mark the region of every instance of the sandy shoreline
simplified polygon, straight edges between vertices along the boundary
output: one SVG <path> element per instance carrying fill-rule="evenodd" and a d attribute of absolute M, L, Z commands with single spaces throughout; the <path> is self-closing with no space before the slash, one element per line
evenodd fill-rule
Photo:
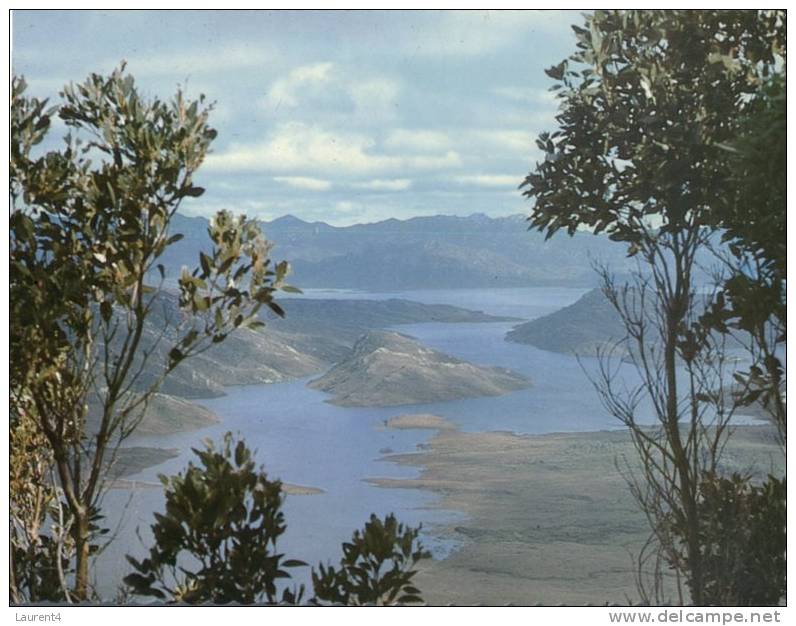
<path fill-rule="evenodd" d="M 159 465 L 165 461 L 179 456 L 179 450 L 174 448 L 168 449 L 164 448 L 136 446 L 136 447 L 121 448 L 119 461 L 114 469 L 113 478 L 109 485 L 110 489 L 125 489 L 129 490 L 152 489 L 163 489 L 163 485 L 158 481 L 151 481 L 130 479 L 129 476 L 137 474 L 145 469 Z M 285 494 L 301 496 L 323 494 L 324 490 L 317 487 L 287 483 L 282 483 L 282 490 Z"/>
<path fill-rule="evenodd" d="M 625 482 L 616 467 L 616 459 L 635 459 L 627 434 L 623 431 L 525 436 L 504 432 L 468 433 L 443 428 L 431 439 L 429 449 L 419 453 L 387 456 L 390 461 L 422 468 L 420 477 L 413 479 L 377 479 L 370 481 L 383 487 L 428 489 L 440 495 L 439 508 L 463 512 L 467 519 L 433 531 L 464 542 L 462 548 L 445 560 L 425 563 L 416 579 L 426 601 L 434 605 L 455 604 L 596 604 L 638 602 L 631 554 L 639 549 L 648 534 L 646 523 L 629 494 Z M 755 468 L 765 474 L 773 469 L 784 470 L 784 459 L 769 427 L 738 427 L 725 455 L 725 464 L 730 470 Z"/>

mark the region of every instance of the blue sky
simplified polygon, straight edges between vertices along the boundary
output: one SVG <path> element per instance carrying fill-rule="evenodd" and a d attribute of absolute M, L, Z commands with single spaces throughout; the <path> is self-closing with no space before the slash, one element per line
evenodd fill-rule
<path fill-rule="evenodd" d="M 14 71 L 25 75 L 33 95 L 54 97 L 66 81 L 81 80 L 92 71 L 108 72 L 124 58 L 144 93 L 167 98 L 180 83 L 194 96 L 201 92 L 217 105 L 210 122 L 220 133 L 197 181 L 208 190 L 203 197 L 185 206 L 185 213 L 207 215 L 224 207 L 268 220 L 289 213 L 309 221 L 320 220 L 339 225 L 438 213 L 464 215 L 479 212 L 494 216 L 528 212 L 529 207 L 516 188 L 539 155 L 533 140 L 540 131 L 552 128 L 556 104 L 543 71 L 575 50 L 570 24 L 583 21 L 577 12 L 304 11 L 218 12 L 14 11 L 12 53 Z"/>

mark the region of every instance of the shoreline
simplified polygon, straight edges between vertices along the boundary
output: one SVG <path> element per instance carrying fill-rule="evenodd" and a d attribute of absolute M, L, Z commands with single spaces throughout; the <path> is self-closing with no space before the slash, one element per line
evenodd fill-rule
<path fill-rule="evenodd" d="M 163 448 L 147 446 L 132 446 L 120 449 L 120 458 L 109 484 L 109 489 L 121 489 L 132 490 L 164 488 L 162 483 L 150 480 L 144 480 L 130 479 L 129 476 L 138 474 L 146 469 L 157 466 L 168 460 L 179 457 L 179 450 L 175 448 Z M 286 495 L 306 496 L 322 494 L 326 491 L 318 487 L 289 483 L 282 483 L 282 492 Z"/>
<path fill-rule="evenodd" d="M 465 514 L 463 519 L 431 530 L 435 535 L 458 539 L 462 546 L 444 560 L 421 562 L 416 581 L 429 605 L 569 604 L 573 605 L 639 602 L 634 580 L 635 568 L 633 558 L 649 535 L 647 525 L 616 466 L 616 460 L 636 458 L 626 430 L 523 435 L 507 432 L 468 433 L 443 428 L 430 439 L 428 448 L 415 453 L 383 456 L 384 460 L 420 468 L 420 475 L 412 479 L 367 479 L 381 488 L 424 489 L 440 496 L 432 506 Z M 784 459 L 769 426 L 737 426 L 724 457 L 728 470 L 755 467 L 761 472 L 784 468 Z"/>

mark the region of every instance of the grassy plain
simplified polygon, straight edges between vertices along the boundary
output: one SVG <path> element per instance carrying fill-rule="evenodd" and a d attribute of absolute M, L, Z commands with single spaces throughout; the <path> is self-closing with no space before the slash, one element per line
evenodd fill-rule
<path fill-rule="evenodd" d="M 640 601 L 634 585 L 634 555 L 649 536 L 645 520 L 638 510 L 616 465 L 634 459 L 631 443 L 625 431 L 521 436 L 505 432 L 469 433 L 443 428 L 432 438 L 429 449 L 419 453 L 387 456 L 391 461 L 423 468 L 417 479 L 380 479 L 373 481 L 383 487 L 427 489 L 440 494 L 439 507 L 466 513 L 466 520 L 433 532 L 462 541 L 462 547 L 446 560 L 426 562 L 416 580 L 428 604 L 531 605 L 633 603 Z M 724 470 L 783 474 L 785 459 L 770 427 L 738 427 L 724 456 Z"/>

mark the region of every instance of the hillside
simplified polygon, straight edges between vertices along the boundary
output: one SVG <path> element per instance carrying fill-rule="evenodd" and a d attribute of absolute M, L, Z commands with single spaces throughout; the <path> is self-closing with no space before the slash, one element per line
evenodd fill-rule
<path fill-rule="evenodd" d="M 404 335 L 395 332 L 373 331 L 360 337 L 349 357 L 337 364 L 322 377 L 311 382 L 310 387 L 331 393 L 335 396 L 330 402 L 344 406 L 389 406 L 427 403 L 472 397 L 501 395 L 530 386 L 530 381 L 520 375 L 503 368 L 481 367 L 465 362 L 426 347 Z"/>
<path fill-rule="evenodd" d="M 311 336 L 326 345 L 327 351 L 330 343 L 343 344 L 345 354 L 366 330 L 381 329 L 398 325 L 431 322 L 458 323 L 472 323 L 512 321 L 512 318 L 491 315 L 478 311 L 440 304 L 426 304 L 400 299 L 376 300 L 348 300 L 296 298 L 280 298 L 279 302 L 287 314 L 283 320 L 267 313 L 265 321 L 269 322 L 269 327 L 278 333 L 288 333 L 292 335 Z M 339 351 L 326 353 L 329 361 L 338 361 L 343 355 Z"/>
<path fill-rule="evenodd" d="M 142 420 L 136 429 L 136 435 L 161 435 L 198 429 L 217 423 L 220 419 L 213 412 L 197 404 L 181 398 L 165 394 L 157 393 L 152 397 Z"/>
<path fill-rule="evenodd" d="M 555 352 L 585 355 L 594 355 L 599 348 L 621 339 L 627 334 L 617 313 L 599 289 L 593 289 L 585 294 L 576 302 L 553 313 L 519 325 L 506 335 L 506 340 L 521 343 L 529 344 L 541 349 Z"/>

